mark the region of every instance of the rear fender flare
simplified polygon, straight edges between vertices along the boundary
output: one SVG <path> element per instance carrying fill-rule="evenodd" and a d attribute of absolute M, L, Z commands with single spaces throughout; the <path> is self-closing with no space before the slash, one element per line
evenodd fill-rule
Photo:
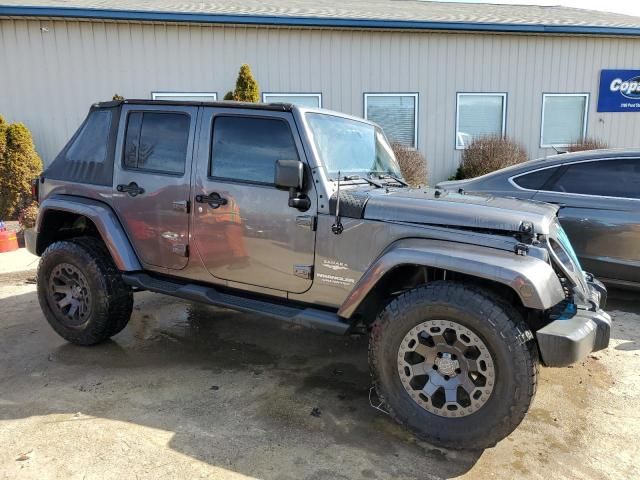
<path fill-rule="evenodd" d="M 383 252 L 371 265 L 358 282 L 340 308 L 338 313 L 341 317 L 350 318 L 379 281 L 394 268 L 402 266 L 422 266 L 438 268 L 500 283 L 512 289 L 526 308 L 545 310 L 555 305 L 564 299 L 564 291 L 556 274 L 550 265 L 536 257 L 517 255 L 513 252 L 480 246 L 433 240 L 419 239 L 405 239 L 394 243 Z"/>
<path fill-rule="evenodd" d="M 58 211 L 72 213 L 84 216 L 93 222 L 108 250 L 117 268 L 122 271 L 135 271 L 143 269 L 129 240 L 120 222 L 112 209 L 106 204 L 98 200 L 68 195 L 54 195 L 41 202 L 35 228 L 36 233 L 42 232 L 43 227 L 42 223 L 48 214 Z M 41 254 L 44 249 L 39 240 L 36 247 L 37 253 Z"/>

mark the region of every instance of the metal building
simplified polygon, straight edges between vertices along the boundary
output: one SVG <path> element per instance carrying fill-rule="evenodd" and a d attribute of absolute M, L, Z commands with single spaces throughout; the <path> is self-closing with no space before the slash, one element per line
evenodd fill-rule
<path fill-rule="evenodd" d="M 614 147 L 640 146 L 640 18 L 568 8 L 382 0 L 366 1 L 240 0 L 212 3 L 197 1 L 108 0 L 28 1 L 0 0 L 0 112 L 11 121 L 22 121 L 32 130 L 39 153 L 48 164 L 81 122 L 91 103 L 112 98 L 115 93 L 131 98 L 165 98 L 173 96 L 202 99 L 221 99 L 233 86 L 240 64 L 249 63 L 267 101 L 292 101 L 341 111 L 378 120 L 392 140 L 418 147 L 428 158 L 430 184 L 446 178 L 456 169 L 462 149 L 477 135 L 504 134 L 522 143 L 532 158 L 548 155 L 585 136 L 595 137 Z"/>

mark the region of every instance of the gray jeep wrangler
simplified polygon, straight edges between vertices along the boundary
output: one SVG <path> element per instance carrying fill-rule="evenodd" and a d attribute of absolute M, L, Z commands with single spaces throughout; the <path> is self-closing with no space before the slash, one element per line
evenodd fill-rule
<path fill-rule="evenodd" d="M 36 228 L 26 234 L 28 249 L 41 257 L 38 272 L 38 298 L 48 322 L 66 341 L 90 346 L 116 335 L 126 326 L 132 311 L 134 291 L 149 290 L 192 301 L 263 314 L 339 334 L 370 334 L 369 358 L 375 391 L 390 416 L 430 443 L 453 448 L 486 448 L 505 437 L 523 420 L 536 390 L 538 365 L 565 366 L 608 346 L 611 318 L 603 310 L 607 293 L 601 283 L 583 271 L 556 216 L 557 208 L 546 204 L 407 187 L 382 129 L 368 121 L 334 112 L 279 104 L 165 102 L 132 100 L 94 104 L 82 126 L 37 181 L 40 209 Z"/>

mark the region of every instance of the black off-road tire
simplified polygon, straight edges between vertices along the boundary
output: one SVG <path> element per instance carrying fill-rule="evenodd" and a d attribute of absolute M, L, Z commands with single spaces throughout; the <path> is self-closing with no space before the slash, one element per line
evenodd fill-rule
<path fill-rule="evenodd" d="M 92 237 L 80 237 L 64 241 L 55 242 L 46 249 L 40 260 L 37 275 L 39 302 L 48 322 L 57 333 L 69 342 L 80 345 L 93 345 L 104 341 L 120 332 L 128 323 L 133 307 L 133 294 L 131 288 L 125 284 L 108 251 L 100 240 Z M 86 281 L 91 300 L 84 322 L 79 325 L 71 325 L 55 303 L 55 299 L 50 288 L 50 277 L 54 268 L 62 264 L 70 264 L 82 273 Z"/>
<path fill-rule="evenodd" d="M 509 304 L 477 286 L 461 283 L 438 281 L 407 291 L 390 302 L 380 314 L 372 327 L 369 346 L 369 360 L 371 373 L 376 391 L 391 417 L 414 432 L 418 438 L 441 447 L 459 449 L 482 449 L 491 447 L 507 436 L 521 423 L 533 400 L 536 389 L 538 369 L 538 352 L 533 336 L 517 310 Z M 476 411 L 460 418 L 440 416 L 426 410 L 413 399 L 403 385 L 398 369 L 398 354 L 401 343 L 410 330 L 428 320 L 446 320 L 455 322 L 471 331 L 484 342 L 493 359 L 495 370 L 495 385 L 487 401 Z"/>

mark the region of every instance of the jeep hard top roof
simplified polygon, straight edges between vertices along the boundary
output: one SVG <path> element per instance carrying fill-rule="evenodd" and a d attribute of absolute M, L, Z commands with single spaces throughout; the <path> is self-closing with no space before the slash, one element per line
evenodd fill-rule
<path fill-rule="evenodd" d="M 165 100 L 133 99 L 111 101 L 98 102 L 93 105 L 94 108 L 110 108 L 126 104 L 135 105 L 165 105 L 188 106 L 205 106 L 223 108 L 230 108 L 249 109 L 275 111 L 293 111 L 294 104 L 284 103 L 257 103 L 230 101 L 217 101 L 213 102 L 195 101 Z"/>
<path fill-rule="evenodd" d="M 370 120 L 341 112 L 330 110 L 323 108 L 301 106 L 289 103 L 259 103 L 228 101 L 216 101 L 212 102 L 198 101 L 164 100 L 134 99 L 123 99 L 125 100 L 107 101 L 94 103 L 91 108 L 114 108 L 123 105 L 151 105 L 190 106 L 200 106 L 230 109 L 242 109 L 283 112 L 293 112 L 294 110 L 302 112 L 316 112 L 356 121 L 362 123 L 379 126 L 377 123 Z"/>

